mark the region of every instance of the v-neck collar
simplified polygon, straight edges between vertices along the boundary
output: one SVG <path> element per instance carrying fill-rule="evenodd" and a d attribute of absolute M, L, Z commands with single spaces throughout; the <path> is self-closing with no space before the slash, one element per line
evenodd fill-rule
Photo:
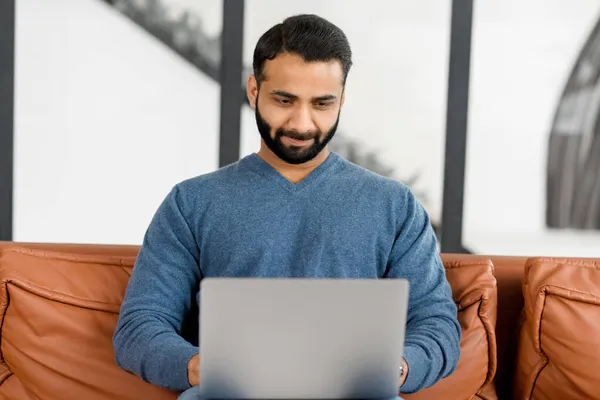
<path fill-rule="evenodd" d="M 332 168 L 339 160 L 340 156 L 331 151 L 326 160 L 318 166 L 308 175 L 301 181 L 295 184 L 286 178 L 278 171 L 260 157 L 257 153 L 253 153 L 243 158 L 241 163 L 246 163 L 249 167 L 259 174 L 276 182 L 291 192 L 298 192 L 308 187 L 319 178 L 332 169 Z"/>

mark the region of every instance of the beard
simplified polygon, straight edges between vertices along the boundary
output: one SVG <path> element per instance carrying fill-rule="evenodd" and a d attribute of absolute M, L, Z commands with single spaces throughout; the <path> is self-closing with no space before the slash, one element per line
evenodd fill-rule
<path fill-rule="evenodd" d="M 255 116 L 258 130 L 267 147 L 279 158 L 283 161 L 290 164 L 303 164 L 315 158 L 328 144 L 334 136 L 339 123 L 340 113 L 339 109 L 337 118 L 334 124 L 325 134 L 319 130 L 301 133 L 294 130 L 287 130 L 279 127 L 275 132 L 273 138 L 271 135 L 272 128 L 261 116 L 258 106 L 258 98 L 257 96 L 255 111 Z M 302 140 L 314 140 L 310 146 L 286 146 L 281 139 L 285 136 L 293 139 Z"/>

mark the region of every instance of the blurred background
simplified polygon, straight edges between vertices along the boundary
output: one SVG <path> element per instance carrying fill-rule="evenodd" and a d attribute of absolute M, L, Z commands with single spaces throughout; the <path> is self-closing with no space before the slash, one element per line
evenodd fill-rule
<path fill-rule="evenodd" d="M 0 114 L 1 158 L 2 218 L 4 241 L 139 244 L 157 206 L 176 182 L 217 169 L 222 163 L 223 145 L 237 140 L 229 150 L 240 158 L 258 150 L 260 140 L 252 112 L 243 99 L 244 84 L 251 71 L 253 47 L 262 33 L 288 16 L 299 13 L 317 13 L 344 29 L 354 52 L 354 65 L 348 79 L 346 101 L 332 149 L 362 166 L 409 184 L 428 211 L 445 251 L 511 255 L 600 256 L 600 3 L 596 0 L 488 0 L 479 2 L 440 0 L 359 1 L 191 0 L 14 0 L 14 24 L 4 24 L 2 36 L 14 30 L 14 59 L 2 57 L 0 107 L 12 111 Z M 240 49 L 242 64 L 228 69 L 242 73 L 226 105 L 222 93 L 225 51 Z M 239 46 L 223 47 L 223 22 L 235 7 L 242 17 L 241 23 L 229 28 L 229 38 L 239 37 Z M 239 109 L 239 132 L 223 132 L 222 121 L 226 106 Z M 460 99 L 469 101 L 462 111 Z M 2 48 L 11 49 L 5 37 Z"/>

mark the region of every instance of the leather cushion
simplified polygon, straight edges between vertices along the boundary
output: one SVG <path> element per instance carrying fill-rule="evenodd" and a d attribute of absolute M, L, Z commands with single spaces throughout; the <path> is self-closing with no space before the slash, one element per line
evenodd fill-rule
<path fill-rule="evenodd" d="M 458 319 L 462 328 L 461 353 L 456 371 L 448 377 L 443 379 L 434 386 L 411 395 L 401 395 L 406 399 L 440 399 L 465 400 L 475 398 L 489 400 L 496 399 L 493 379 L 496 371 L 496 344 L 495 335 L 497 296 L 496 280 L 493 274 L 493 265 L 491 261 L 486 259 L 482 260 L 458 261 L 454 258 L 444 258 L 447 278 L 452 288 L 453 297 L 458 307 Z"/>
<path fill-rule="evenodd" d="M 0 315 L 2 326 L 0 347 L 2 364 L 0 368 L 0 398 L 16 398 L 14 393 L 28 394 L 25 398 L 38 399 L 84 398 L 89 400 L 120 399 L 175 399 L 177 395 L 146 383 L 134 375 L 120 369 L 115 363 L 112 340 L 122 300 L 135 258 L 135 250 L 121 248 L 121 252 L 108 253 L 99 247 L 71 247 L 66 246 L 58 251 L 36 246 L 4 246 L 0 247 Z"/>
<path fill-rule="evenodd" d="M 532 258 L 526 264 L 523 286 L 524 310 L 515 379 L 515 398 L 543 400 L 550 399 L 600 399 L 600 334 L 600 264 L 594 261 L 566 259 Z"/>
<path fill-rule="evenodd" d="M 523 308 L 522 283 L 525 265 L 529 257 L 515 256 L 491 256 L 472 254 L 456 254 L 446 253 L 442 255 L 443 261 L 482 261 L 491 260 L 494 267 L 494 273 L 497 283 L 497 315 L 496 330 L 497 366 L 494 381 L 498 398 L 507 399 L 512 398 L 514 370 L 520 329 L 519 321 L 521 312 Z"/>

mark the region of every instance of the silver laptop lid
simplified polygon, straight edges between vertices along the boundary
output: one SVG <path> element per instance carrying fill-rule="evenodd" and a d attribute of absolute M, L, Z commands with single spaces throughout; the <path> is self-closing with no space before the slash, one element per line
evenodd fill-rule
<path fill-rule="evenodd" d="M 408 298 L 408 281 L 396 279 L 364 280 L 324 279 L 207 278 L 201 282 L 200 297 L 200 388 L 205 398 L 234 399 L 301 399 L 352 398 L 373 399 L 395 397 L 398 392 L 399 368 L 402 360 Z"/>

